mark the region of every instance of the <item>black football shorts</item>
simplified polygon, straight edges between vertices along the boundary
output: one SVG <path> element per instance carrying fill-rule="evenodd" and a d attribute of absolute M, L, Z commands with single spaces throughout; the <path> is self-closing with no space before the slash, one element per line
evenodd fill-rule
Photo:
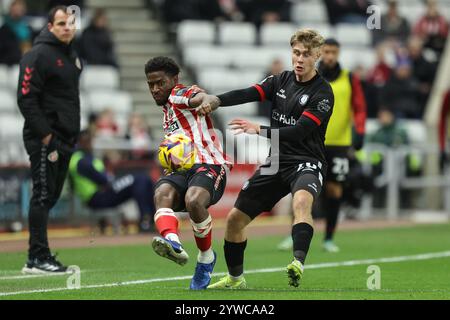
<path fill-rule="evenodd" d="M 324 172 L 326 172 L 326 165 L 316 160 L 303 160 L 296 164 L 280 166 L 278 172 L 273 175 L 262 175 L 260 169 L 271 164 L 262 165 L 254 174 L 243 186 L 235 203 L 235 207 L 246 214 L 253 219 L 263 212 L 270 211 L 278 201 L 290 192 L 294 195 L 298 190 L 305 190 L 311 193 L 316 201 L 321 192 L 324 180 Z"/>
<path fill-rule="evenodd" d="M 209 206 L 216 204 L 221 198 L 224 192 L 226 184 L 226 171 L 225 166 L 208 164 L 198 164 L 193 166 L 190 170 L 173 172 L 159 179 L 156 185 L 156 189 L 163 184 L 167 183 L 171 185 L 176 189 L 180 196 L 181 201 L 177 208 L 172 208 L 176 211 L 185 211 L 185 204 L 184 200 L 187 189 L 194 186 L 201 187 L 209 191 L 211 199 Z"/>
<path fill-rule="evenodd" d="M 346 180 L 349 173 L 349 147 L 331 146 L 326 146 L 325 152 L 328 165 L 327 177 L 327 181 L 331 181 L 335 182 L 344 183 Z"/>

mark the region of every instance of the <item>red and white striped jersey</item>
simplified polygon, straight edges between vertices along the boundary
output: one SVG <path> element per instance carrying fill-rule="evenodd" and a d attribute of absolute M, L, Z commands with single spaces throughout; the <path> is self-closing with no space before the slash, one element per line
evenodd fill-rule
<path fill-rule="evenodd" d="M 209 115 L 203 117 L 199 116 L 195 110 L 190 108 L 189 103 L 189 99 L 198 92 L 191 87 L 186 87 L 179 83 L 172 91 L 167 102 L 163 107 L 164 117 L 163 124 L 163 128 L 166 135 L 179 134 L 183 134 L 187 136 L 194 142 L 197 149 L 197 155 L 194 163 L 200 164 L 203 163 L 219 165 L 225 164 L 230 165 L 226 155 L 223 151 L 223 148 L 214 128 L 212 120 Z"/>

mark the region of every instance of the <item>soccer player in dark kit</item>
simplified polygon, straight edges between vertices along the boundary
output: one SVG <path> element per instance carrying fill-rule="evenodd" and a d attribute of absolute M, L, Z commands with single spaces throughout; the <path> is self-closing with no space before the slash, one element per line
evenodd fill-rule
<path fill-rule="evenodd" d="M 290 285 L 297 288 L 303 275 L 305 261 L 313 235 L 312 204 L 319 196 L 327 169 L 324 141 L 327 125 L 333 110 L 334 98 L 331 86 L 318 74 L 315 65 L 319 58 L 324 39 L 319 33 L 310 29 L 300 29 L 291 38 L 293 70 L 284 72 L 276 76 L 270 76 L 260 83 L 245 89 L 232 91 L 216 96 L 207 95 L 197 110 L 201 114 L 206 114 L 222 106 L 236 105 L 254 101 L 270 100 L 272 104 L 271 126 L 267 127 L 241 119 L 235 119 L 230 124 L 234 130 L 251 134 L 258 134 L 272 137 L 270 154 L 267 160 L 244 185 L 233 208 L 228 215 L 225 234 L 224 251 L 229 274 L 207 288 L 213 289 L 228 288 L 246 288 L 246 282 L 243 275 L 244 252 L 247 242 L 245 231 L 246 226 L 262 212 L 271 210 L 278 201 L 290 192 L 293 194 L 293 202 L 294 220 L 292 230 L 294 260 L 286 267 Z M 275 174 L 267 174 L 264 169 L 274 166 L 276 161 L 279 168 Z"/>
<path fill-rule="evenodd" d="M 66 6 L 57 6 L 50 11 L 47 25 L 36 39 L 33 48 L 21 59 L 17 102 L 20 110 L 25 119 L 23 134 L 24 144 L 31 163 L 31 173 L 33 184 L 33 193 L 30 201 L 29 218 L 29 229 L 30 235 L 29 244 L 28 261 L 22 271 L 24 273 L 55 273 L 66 272 L 67 268 L 58 261 L 50 252 L 47 235 L 47 224 L 49 211 L 56 203 L 60 196 L 67 173 L 73 148 L 80 130 L 80 114 L 79 81 L 82 67 L 80 61 L 71 45 L 76 30 L 73 15 L 68 15 Z"/>

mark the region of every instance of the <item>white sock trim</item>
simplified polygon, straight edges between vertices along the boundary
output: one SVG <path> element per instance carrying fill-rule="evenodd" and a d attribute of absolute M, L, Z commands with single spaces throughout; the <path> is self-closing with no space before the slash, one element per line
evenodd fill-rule
<path fill-rule="evenodd" d="M 190 221 L 193 228 L 194 234 L 194 235 L 199 238 L 205 238 L 211 230 L 212 228 L 212 219 L 210 215 L 208 215 L 208 216 L 203 222 L 197 223 L 195 223 L 191 218 Z"/>
<path fill-rule="evenodd" d="M 170 208 L 161 208 L 157 210 L 154 216 L 154 220 L 155 222 L 162 216 L 172 216 L 178 219 L 175 214 L 173 210 Z"/>

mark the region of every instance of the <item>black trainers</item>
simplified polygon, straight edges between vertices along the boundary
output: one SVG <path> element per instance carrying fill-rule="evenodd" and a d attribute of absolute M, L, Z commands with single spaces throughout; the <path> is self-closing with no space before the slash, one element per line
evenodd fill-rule
<path fill-rule="evenodd" d="M 39 258 L 29 259 L 23 268 L 22 271 L 23 274 L 50 274 L 67 273 L 67 267 L 63 265 L 56 259 L 56 255 L 51 255 L 45 258 Z"/>

